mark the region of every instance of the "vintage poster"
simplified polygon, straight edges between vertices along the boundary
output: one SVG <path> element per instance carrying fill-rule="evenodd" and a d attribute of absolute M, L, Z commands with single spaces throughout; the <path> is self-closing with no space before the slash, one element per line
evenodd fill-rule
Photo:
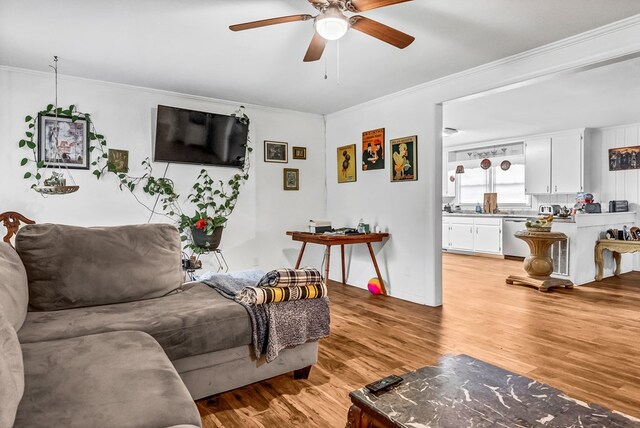
<path fill-rule="evenodd" d="M 417 136 L 412 136 L 391 140 L 390 142 L 392 158 L 391 179 L 392 182 L 408 181 L 413 181 L 417 180 Z"/>
<path fill-rule="evenodd" d="M 640 146 L 632 146 L 628 147 L 609 149 L 609 171 L 615 171 L 640 168 Z"/>
<path fill-rule="evenodd" d="M 384 157 L 385 151 L 385 129 L 383 128 L 362 132 L 362 167 L 363 171 L 383 169 L 385 168 L 385 161 Z"/>
<path fill-rule="evenodd" d="M 337 152 L 337 160 L 338 182 L 339 183 L 355 182 L 357 180 L 356 175 L 356 144 L 346 146 L 338 147 Z"/>

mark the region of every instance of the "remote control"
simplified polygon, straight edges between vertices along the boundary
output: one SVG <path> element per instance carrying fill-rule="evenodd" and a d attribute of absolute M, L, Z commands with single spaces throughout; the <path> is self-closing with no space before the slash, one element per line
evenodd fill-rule
<path fill-rule="evenodd" d="M 387 377 L 366 385 L 365 388 L 371 392 L 374 393 L 387 389 L 390 387 L 399 383 L 404 379 L 396 375 L 392 375 Z"/>

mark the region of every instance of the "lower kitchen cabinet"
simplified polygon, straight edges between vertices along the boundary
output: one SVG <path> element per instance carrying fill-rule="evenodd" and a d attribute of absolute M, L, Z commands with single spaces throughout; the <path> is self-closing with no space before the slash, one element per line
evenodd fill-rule
<path fill-rule="evenodd" d="M 493 218 L 455 217 L 445 216 L 443 219 L 442 237 L 443 249 L 455 251 L 473 252 L 493 254 L 502 254 L 502 218 Z"/>

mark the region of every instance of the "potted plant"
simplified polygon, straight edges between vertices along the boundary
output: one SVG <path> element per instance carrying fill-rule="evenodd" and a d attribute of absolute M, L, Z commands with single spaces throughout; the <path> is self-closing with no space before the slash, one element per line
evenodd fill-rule
<path fill-rule="evenodd" d="M 241 184 L 248 178 L 248 174 L 236 174 L 226 182 L 213 180 L 203 168 L 192 188 L 192 192 L 188 197 L 188 201 L 195 205 L 197 209 L 194 215 L 181 214 L 178 226 L 183 236 L 182 240 L 189 240 L 189 234 L 191 238 L 186 247 L 198 254 L 218 249 L 224 227 L 236 204 Z"/>

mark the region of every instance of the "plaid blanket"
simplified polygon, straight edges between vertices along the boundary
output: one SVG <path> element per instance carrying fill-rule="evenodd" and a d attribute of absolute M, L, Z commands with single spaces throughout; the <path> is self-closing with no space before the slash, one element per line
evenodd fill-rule
<path fill-rule="evenodd" d="M 274 287 L 244 287 L 235 300 L 245 303 L 259 305 L 267 303 L 274 303 L 286 301 L 291 301 L 305 299 L 313 299 L 327 296 L 327 288 L 322 282 L 320 285 L 310 284 L 302 286 Z"/>
<path fill-rule="evenodd" d="M 259 280 L 257 287 L 286 287 L 295 286 L 316 285 L 320 285 L 324 283 L 322 276 L 318 270 L 314 268 L 294 269 L 287 269 L 283 268 L 270 271 Z"/>

